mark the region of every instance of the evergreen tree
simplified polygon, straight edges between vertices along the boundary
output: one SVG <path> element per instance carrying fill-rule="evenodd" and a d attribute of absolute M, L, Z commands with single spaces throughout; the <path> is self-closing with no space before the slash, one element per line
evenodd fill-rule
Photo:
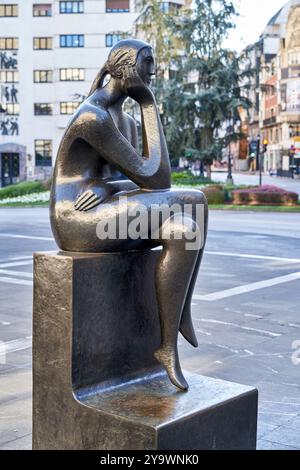
<path fill-rule="evenodd" d="M 157 0 L 141 0 L 141 12 L 135 22 L 133 35 L 142 39 L 149 43 L 154 50 L 156 74 L 152 81 L 152 87 L 158 103 L 163 126 L 169 122 L 163 106 L 166 95 L 168 95 L 169 80 L 172 72 L 172 67 L 177 66 L 178 52 L 181 42 L 173 33 L 172 28 L 172 20 L 178 16 L 180 7 L 176 4 L 171 4 Z M 132 109 L 126 108 L 134 117 L 138 114 L 136 107 L 133 103 L 129 103 Z M 165 132 L 167 132 L 167 128 L 164 128 Z"/>
<path fill-rule="evenodd" d="M 177 56 L 176 67 L 164 91 L 163 102 L 167 138 L 172 158 L 183 156 L 187 152 L 195 158 L 201 159 L 206 166 L 210 177 L 210 167 L 214 159 L 221 157 L 222 150 L 230 140 L 237 140 L 238 134 L 231 128 L 224 138 L 220 136 L 220 131 L 228 118 L 238 121 L 240 108 L 246 109 L 250 106 L 250 102 L 245 96 L 244 89 L 248 86 L 247 77 L 251 76 L 253 72 L 244 66 L 244 57 L 223 47 L 229 32 L 235 27 L 234 21 L 237 15 L 233 3 L 227 0 L 195 0 L 193 9 L 182 9 L 177 16 L 168 21 L 168 25 L 177 41 L 180 52 Z"/>

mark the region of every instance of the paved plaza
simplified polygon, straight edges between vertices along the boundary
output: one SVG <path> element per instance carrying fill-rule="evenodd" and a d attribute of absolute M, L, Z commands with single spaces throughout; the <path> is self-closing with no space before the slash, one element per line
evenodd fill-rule
<path fill-rule="evenodd" d="M 259 422 L 258 449 L 300 449 L 300 365 L 297 360 L 300 356 L 300 214 L 211 211 L 207 249 L 196 287 L 193 303 L 193 315 L 200 347 L 196 351 L 180 338 L 180 352 L 183 368 L 201 374 L 257 387 L 259 391 Z M 0 209 L 0 428 L 0 449 L 31 449 L 31 392 L 32 288 L 32 252 L 56 250 L 49 224 L 47 209 L 13 209 Z"/>

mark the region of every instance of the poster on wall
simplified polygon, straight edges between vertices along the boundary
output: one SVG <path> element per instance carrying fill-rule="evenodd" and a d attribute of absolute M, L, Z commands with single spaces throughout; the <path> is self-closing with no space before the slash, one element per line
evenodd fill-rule
<path fill-rule="evenodd" d="M 290 113 L 299 113 L 300 111 L 300 80 L 290 80 L 287 84 L 286 108 L 286 111 Z"/>
<path fill-rule="evenodd" d="M 0 136 L 19 135 L 19 123 L 18 119 L 19 113 L 19 100 L 18 95 L 19 93 L 18 86 L 15 82 L 18 72 L 18 58 L 16 52 L 1 50 L 0 53 L 0 124 Z"/>

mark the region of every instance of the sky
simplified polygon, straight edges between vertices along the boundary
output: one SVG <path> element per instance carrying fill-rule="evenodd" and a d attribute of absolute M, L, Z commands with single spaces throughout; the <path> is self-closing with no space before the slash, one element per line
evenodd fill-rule
<path fill-rule="evenodd" d="M 231 34 L 227 44 L 227 46 L 233 49 L 241 50 L 246 46 L 257 41 L 260 35 L 268 22 L 287 1 L 285 0 L 234 0 L 238 13 L 239 11 L 240 16 L 237 21 L 237 29 Z"/>

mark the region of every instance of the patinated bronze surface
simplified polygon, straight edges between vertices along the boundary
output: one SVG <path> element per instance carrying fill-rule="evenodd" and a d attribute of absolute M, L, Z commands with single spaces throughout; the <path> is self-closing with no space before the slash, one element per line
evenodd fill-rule
<path fill-rule="evenodd" d="M 51 198 L 51 222 L 54 235 L 58 245 L 63 251 L 87 253 L 104 253 L 146 249 L 155 246 L 162 246 L 155 274 L 156 296 L 158 304 L 161 332 L 161 344 L 154 354 L 157 361 L 164 366 L 172 383 L 184 391 L 189 387 L 180 368 L 177 346 L 178 330 L 196 348 L 197 342 L 191 318 L 191 300 L 204 248 L 207 226 L 207 204 L 203 193 L 195 190 L 175 190 L 170 188 L 170 169 L 169 156 L 156 102 L 150 87 L 151 77 L 155 70 L 152 50 L 147 43 L 131 39 L 119 42 L 111 51 L 107 62 L 97 76 L 88 97 L 78 109 L 66 130 L 59 149 L 55 168 Z M 130 207 L 146 206 L 150 214 L 154 207 L 163 204 L 183 206 L 188 203 L 195 209 L 197 204 L 204 205 L 204 224 L 203 243 L 198 250 L 186 251 L 186 238 L 165 240 L 163 233 L 166 222 L 172 233 L 191 234 L 196 228 L 195 211 L 184 217 L 180 223 L 173 218 L 161 219 L 158 229 L 161 235 L 157 240 L 133 239 L 99 239 L 96 229 L 99 221 L 110 221 L 122 215 L 119 203 L 119 196 L 127 196 Z M 140 104 L 143 132 L 143 151 L 139 152 L 136 122 L 122 110 L 122 106 L 128 96 Z M 110 76 L 109 82 L 104 86 L 104 78 Z M 120 175 L 125 175 L 128 179 L 123 181 Z"/>

